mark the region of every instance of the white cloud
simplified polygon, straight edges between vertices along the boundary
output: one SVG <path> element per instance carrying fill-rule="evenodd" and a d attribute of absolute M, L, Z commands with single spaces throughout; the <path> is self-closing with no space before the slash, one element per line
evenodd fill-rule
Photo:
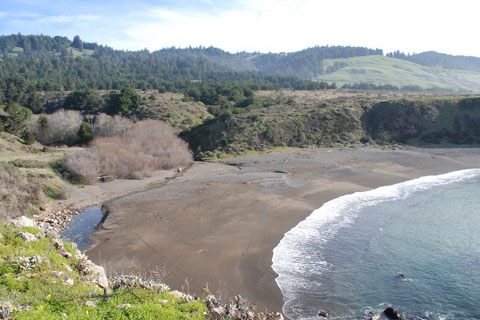
<path fill-rule="evenodd" d="M 76 15 L 70 16 L 64 15 L 50 16 L 46 16 L 38 18 L 37 21 L 41 23 L 52 24 L 72 23 L 85 22 L 97 20 L 99 20 L 101 16 L 89 14 L 84 14 L 86 15 Z"/>
<path fill-rule="evenodd" d="M 41 23 L 47 23 L 45 24 L 56 23 L 68 23 L 73 21 L 73 17 L 61 15 L 59 16 L 48 16 L 39 18 L 37 21 Z"/>
<path fill-rule="evenodd" d="M 459 54 L 474 54 L 480 56 L 480 46 L 471 40 L 475 39 L 477 3 L 469 0 L 457 0 L 455 5 L 443 0 L 431 1 L 406 0 L 400 1 L 371 0 L 367 1 L 347 0 L 326 1 L 312 0 L 293 1 L 289 0 L 248 0 L 229 10 L 215 10 L 210 12 L 181 9 L 152 8 L 148 14 L 136 18 L 124 32 L 127 37 L 112 44 L 116 47 L 132 49 L 146 48 L 153 50 L 171 46 L 184 47 L 188 46 L 211 45 L 230 51 L 290 52 L 317 45 L 346 45 L 376 47 L 389 51 L 402 50 L 407 52 L 433 50 Z"/>
<path fill-rule="evenodd" d="M 480 7 L 478 0 L 457 0 L 453 3 L 449 0 L 409 0 L 397 1 L 375 0 L 237 0 L 226 2 L 202 0 L 202 5 L 195 8 L 181 7 L 145 7 L 145 2 L 136 6 L 129 13 L 90 9 L 99 14 L 57 15 L 48 16 L 24 13 L 7 14 L 18 19 L 10 21 L 12 29 L 45 31 L 70 35 L 75 34 L 121 49 L 144 49 L 155 50 L 166 47 L 207 46 L 211 45 L 230 51 L 292 52 L 316 45 L 346 45 L 382 48 L 386 52 L 401 50 L 408 52 L 434 50 L 448 53 L 480 56 L 480 43 L 476 41 L 477 17 Z M 6 16 L 0 12 L 0 17 Z"/>
<path fill-rule="evenodd" d="M 102 19 L 100 15 L 88 14 L 83 14 L 75 16 L 75 20 L 80 21 L 94 21 Z"/>

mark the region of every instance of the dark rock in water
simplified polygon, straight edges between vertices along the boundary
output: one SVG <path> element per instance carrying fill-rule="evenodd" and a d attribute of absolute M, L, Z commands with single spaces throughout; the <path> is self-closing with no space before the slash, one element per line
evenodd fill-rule
<path fill-rule="evenodd" d="M 403 320 L 403 317 L 399 314 L 397 310 L 396 311 L 393 307 L 389 307 L 384 310 L 384 314 L 390 319 L 397 320 Z"/>
<path fill-rule="evenodd" d="M 319 311 L 317 315 L 317 316 L 324 317 L 328 317 L 328 313 L 327 311 L 322 309 L 322 310 Z"/>
<path fill-rule="evenodd" d="M 397 277 L 400 278 L 404 278 L 404 274 L 401 272 L 397 272 Z"/>
<path fill-rule="evenodd" d="M 288 174 L 288 172 L 281 170 L 276 170 L 273 172 L 283 174 Z"/>

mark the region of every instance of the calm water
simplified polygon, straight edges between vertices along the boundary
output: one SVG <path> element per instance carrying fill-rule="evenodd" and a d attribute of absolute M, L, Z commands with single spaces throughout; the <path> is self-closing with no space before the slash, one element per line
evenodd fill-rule
<path fill-rule="evenodd" d="M 274 251 L 273 268 L 279 275 L 277 282 L 282 290 L 285 299 L 284 312 L 293 319 L 313 319 L 321 308 L 327 310 L 333 319 L 363 319 L 370 310 L 379 313 L 391 304 L 406 317 L 416 319 L 480 319 L 480 213 L 480 169 L 453 172 L 445 175 L 425 177 L 403 183 L 338 198 L 327 203 L 286 234 L 284 238 Z"/>
<path fill-rule="evenodd" d="M 95 228 L 102 218 L 102 211 L 101 206 L 93 206 L 85 209 L 80 213 L 74 217 L 67 226 L 65 230 L 61 235 L 61 237 L 70 242 L 76 243 L 78 248 L 81 250 L 89 245 L 90 243 L 88 239 L 90 235 L 94 232 Z"/>

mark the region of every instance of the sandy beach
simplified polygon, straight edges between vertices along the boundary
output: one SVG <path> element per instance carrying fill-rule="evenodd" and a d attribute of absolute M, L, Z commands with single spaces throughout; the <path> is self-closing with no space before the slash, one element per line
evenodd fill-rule
<path fill-rule="evenodd" d="M 408 149 L 348 148 L 344 149 L 291 149 L 276 153 L 235 158 L 216 163 L 194 163 L 192 167 L 166 182 L 143 184 L 138 192 L 125 190 L 121 193 L 110 192 L 110 196 L 102 198 L 109 212 L 105 222 L 91 238 L 92 244 L 85 252 L 96 263 L 105 266 L 108 272 L 145 272 L 149 269 L 162 268 L 166 274 L 163 280 L 172 288 L 202 296 L 202 289 L 208 285 L 209 290 L 226 301 L 232 296 L 241 295 L 257 306 L 257 310 L 281 311 L 283 299 L 275 280 L 276 275 L 271 268 L 272 251 L 286 232 L 327 201 L 342 195 L 400 182 L 427 175 L 440 174 L 457 170 L 480 167 L 480 149 Z M 172 172 L 160 174 L 160 178 L 172 177 Z"/>

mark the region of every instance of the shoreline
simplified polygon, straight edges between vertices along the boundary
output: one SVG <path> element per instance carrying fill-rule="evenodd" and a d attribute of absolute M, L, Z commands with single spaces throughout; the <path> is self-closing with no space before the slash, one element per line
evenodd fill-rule
<path fill-rule="evenodd" d="M 271 267 L 273 250 L 287 232 L 324 203 L 342 195 L 358 191 L 363 191 L 408 180 L 422 176 L 478 167 L 480 156 L 480 149 L 413 149 L 385 150 L 368 148 L 350 149 L 295 149 L 277 153 L 229 159 L 219 163 L 196 163 L 183 175 L 158 188 L 150 188 L 105 202 L 111 212 L 100 230 L 91 237 L 92 245 L 85 252 L 96 263 L 105 266 L 108 272 L 144 272 L 148 269 L 157 267 L 166 272 L 165 281 L 170 287 L 199 294 L 208 282 L 209 290 L 226 301 L 232 296 L 240 294 L 256 305 L 258 310 L 282 311 L 283 298 L 275 280 L 276 276 Z"/>

